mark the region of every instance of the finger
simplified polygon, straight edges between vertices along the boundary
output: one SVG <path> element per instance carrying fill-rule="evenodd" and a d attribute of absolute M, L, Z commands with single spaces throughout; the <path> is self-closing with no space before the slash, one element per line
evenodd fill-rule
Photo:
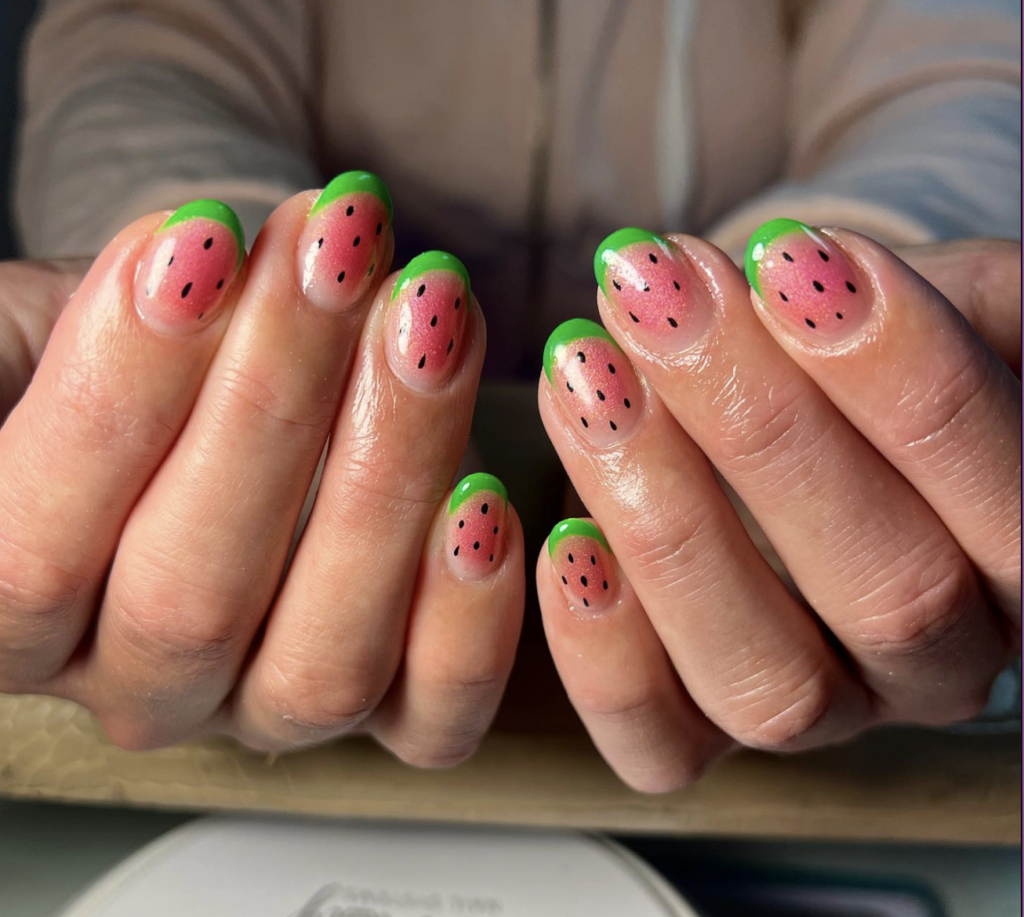
<path fill-rule="evenodd" d="M 423 767 L 447 767 L 461 762 L 475 750 L 495 715 L 513 663 L 522 622 L 525 593 L 524 557 L 521 526 L 500 481 L 488 474 L 472 474 L 457 485 L 448 501 L 439 508 L 421 560 L 419 578 L 412 606 L 402 667 L 390 690 L 368 723 L 369 730 L 382 744 L 407 763 Z"/>
<path fill-rule="evenodd" d="M 125 528 L 100 617 L 95 648 L 81 674 L 110 734 L 124 745 L 148 747 L 184 739 L 216 711 L 233 686 L 253 636 L 276 591 L 299 514 L 334 419 L 373 289 L 365 280 L 371 266 L 386 275 L 390 253 L 390 200 L 381 180 L 365 172 L 344 174 L 321 193 L 300 193 L 273 213 L 254 245 L 246 286 L 187 426 Z M 364 246 L 351 246 L 352 232 L 369 232 Z M 335 279 L 333 288 L 322 283 L 328 273 Z"/>
<path fill-rule="evenodd" d="M 560 677 L 572 703 L 601 754 L 625 783 L 642 792 L 666 792 L 694 782 L 711 762 L 729 748 L 730 740 L 697 708 L 680 683 L 656 633 L 627 580 L 623 577 L 604 535 L 589 519 L 570 519 L 556 525 L 538 557 L 536 576 L 545 632 Z"/>
<path fill-rule="evenodd" d="M 0 511 L 0 671 L 11 690 L 42 686 L 62 667 L 83 636 L 126 517 L 184 423 L 227 321 L 223 314 L 236 295 L 236 278 L 244 260 L 244 243 L 236 216 L 222 204 L 201 200 L 172 214 L 151 215 L 129 226 L 101 253 L 56 325 L 28 392 L 0 430 L 0 464 L 4 477 Z M 203 247 L 209 237 L 218 241 L 215 253 Z"/>
<path fill-rule="evenodd" d="M 838 407 L 930 504 L 980 571 L 994 599 L 1018 629 L 1020 624 L 1021 385 L 1003 361 L 985 345 L 948 301 L 883 247 L 847 231 L 820 233 L 794 221 L 772 221 L 752 238 L 748 269 L 759 295 L 756 309 L 770 332 Z M 831 271 L 860 287 L 858 296 L 829 284 L 821 293 L 809 285 L 786 304 L 773 295 L 781 287 L 806 281 L 808 260 L 824 244 L 832 255 Z M 846 321 L 828 318 L 811 329 L 802 313 L 811 308 L 807 297 L 814 297 L 815 313 L 830 316 L 845 308 Z M 798 260 L 788 263 L 777 253 L 793 248 Z"/>
<path fill-rule="evenodd" d="M 845 737 L 863 727 L 870 714 L 865 693 L 829 647 L 814 621 L 796 602 L 750 541 L 703 454 L 673 419 L 658 396 L 643 384 L 620 349 L 599 325 L 575 319 L 556 329 L 547 343 L 539 401 L 544 425 L 578 493 L 601 527 L 692 698 L 718 726 L 744 744 L 777 749 L 805 747 Z"/>
<path fill-rule="evenodd" d="M 1003 646 L 966 557 L 925 502 L 846 420 L 819 388 L 778 348 L 749 308 L 749 287 L 726 255 L 704 242 L 688 237 L 625 239 L 617 233 L 604 243 L 599 261 L 608 268 L 598 300 L 608 324 L 641 365 L 669 409 L 750 509 L 808 602 L 850 654 L 862 678 L 881 701 L 880 714 L 927 721 L 961 718 L 976 711 L 1003 659 Z M 812 255 L 825 271 L 811 280 L 841 287 L 848 302 L 828 315 L 807 315 L 819 328 L 853 321 L 859 283 L 832 275 L 836 263 L 825 249 Z M 624 314 L 623 305 L 639 316 L 639 324 Z M 664 314 L 674 318 L 678 325 L 656 320 Z M 797 302 L 796 291 L 780 291 Z"/>
<path fill-rule="evenodd" d="M 485 329 L 479 307 L 471 297 L 467 272 L 456 258 L 436 252 L 415 258 L 398 277 L 385 283 L 364 330 L 349 391 L 334 430 L 316 502 L 267 625 L 260 649 L 244 674 L 234 706 L 237 733 L 257 747 L 275 748 L 321 740 L 344 732 L 363 722 L 383 698 L 397 670 L 424 540 L 436 510 L 446 494 L 465 448 L 485 345 Z"/>

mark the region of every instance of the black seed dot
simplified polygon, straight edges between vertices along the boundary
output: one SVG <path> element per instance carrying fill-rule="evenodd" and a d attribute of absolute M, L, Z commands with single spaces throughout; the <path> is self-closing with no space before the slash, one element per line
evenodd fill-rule
<path fill-rule="evenodd" d="M 224 279 L 222 279 L 217 282 L 216 289 L 218 290 L 222 289 L 224 285 Z"/>
<path fill-rule="evenodd" d="M 602 586 L 604 590 L 607 590 L 608 589 L 608 585 L 607 581 L 603 581 Z"/>
<path fill-rule="evenodd" d="M 643 288 L 643 292 L 648 292 L 651 290 L 650 289 L 649 285 L 645 282 Z"/>
<path fill-rule="evenodd" d="M 673 280 L 673 285 L 675 289 L 675 290 L 679 291 L 681 288 L 679 282 L 675 280 Z"/>
<path fill-rule="evenodd" d="M 426 289 L 425 284 L 421 284 L 417 291 L 417 296 L 421 298 L 424 294 Z"/>
<path fill-rule="evenodd" d="M 353 247 L 358 247 L 360 243 L 360 237 L 356 236 L 353 241 Z"/>
<path fill-rule="evenodd" d="M 201 311 L 197 317 L 197 320 L 202 320 L 202 317 L 203 319 L 205 313 Z"/>
<path fill-rule="evenodd" d="M 808 318 L 805 318 L 805 322 L 809 327 L 813 329 L 817 327 L 816 326 L 815 322 Z"/>
<path fill-rule="evenodd" d="M 561 578 L 563 584 L 567 585 L 568 583 L 567 577 L 563 576 Z"/>
<path fill-rule="evenodd" d="M 319 238 L 317 245 L 321 249 L 324 243 L 324 239 L 323 237 Z"/>
<path fill-rule="evenodd" d="M 613 280 L 613 285 L 616 290 L 621 291 L 622 289 L 621 285 L 620 284 L 617 280 Z"/>
<path fill-rule="evenodd" d="M 354 211 L 354 206 L 350 205 L 349 205 L 346 210 L 346 215 L 349 216 L 353 215 Z"/>
<path fill-rule="evenodd" d="M 459 310 L 461 303 L 461 297 L 457 297 L 455 301 L 454 306 L 455 310 Z"/>
<path fill-rule="evenodd" d="M 459 521 L 458 525 L 460 529 L 464 527 L 465 523 L 464 520 L 459 520 Z"/>
<path fill-rule="evenodd" d="M 626 398 L 624 400 L 624 405 L 626 409 L 630 409 L 631 407 L 630 399 Z"/>
<path fill-rule="evenodd" d="M 584 606 L 589 608 L 589 603 L 587 599 L 584 596 L 583 601 Z"/>
<path fill-rule="evenodd" d="M 476 541 L 475 543 L 474 541 L 473 549 L 475 550 L 479 550 L 480 545 L 480 541 Z"/>
<path fill-rule="evenodd" d="M 382 231 L 382 222 L 379 222 L 376 227 L 375 233 L 376 235 L 380 235 Z"/>
<path fill-rule="evenodd" d="M 431 327 L 435 327 L 437 323 L 437 315 L 433 315 L 431 319 L 430 324 Z"/>
<path fill-rule="evenodd" d="M 614 365 L 610 363 L 608 365 L 608 369 L 610 373 L 614 375 L 616 371 Z"/>
<path fill-rule="evenodd" d="M 446 353 L 450 354 L 453 348 L 454 344 L 454 340 L 455 339 L 451 338 L 448 345 Z"/>
<path fill-rule="evenodd" d="M 609 421 L 610 426 L 613 431 L 617 431 L 617 426 L 614 421 Z"/>
<path fill-rule="evenodd" d="M 835 314 L 837 319 L 842 320 L 844 315 L 840 312 L 836 312 Z"/>
<path fill-rule="evenodd" d="M 587 587 L 588 583 L 587 578 L 586 576 L 582 576 L 581 575 L 580 580 L 582 586 Z"/>
<path fill-rule="evenodd" d="M 585 363 L 586 361 L 586 357 L 584 353 L 582 352 L 578 352 L 577 354 L 577 358 L 581 363 Z"/>
<path fill-rule="evenodd" d="M 813 286 L 817 292 L 823 292 L 825 288 L 818 280 L 813 280 Z"/>
<path fill-rule="evenodd" d="M 496 525 L 493 529 L 493 534 L 497 535 L 499 531 L 499 527 L 497 526 Z"/>
<path fill-rule="evenodd" d="M 566 384 L 569 392 L 574 392 L 574 389 L 571 383 L 567 382 Z"/>
<path fill-rule="evenodd" d="M 856 289 L 853 283 L 849 281 L 846 281 L 846 286 L 849 292 L 856 293 Z"/>
<path fill-rule="evenodd" d="M 574 563 L 574 559 L 572 554 L 570 552 L 568 555 L 568 559 L 571 565 Z"/>
<path fill-rule="evenodd" d="M 459 552 L 459 546 L 456 546 L 453 553 L 454 553 L 454 556 L 458 556 Z"/>
<path fill-rule="evenodd" d="M 628 314 L 634 323 L 639 323 L 640 321 L 638 317 L 633 313 L 630 311 Z"/>
<path fill-rule="evenodd" d="M 345 271 L 341 271 L 338 275 L 337 277 L 337 281 L 338 283 L 342 283 L 345 279 L 346 273 Z"/>
<path fill-rule="evenodd" d="M 168 266 L 170 266 L 173 264 L 174 260 L 174 256 L 172 255 L 168 262 Z"/>
<path fill-rule="evenodd" d="M 375 267 L 375 265 L 371 264 L 368 270 L 367 275 L 368 277 L 371 276 L 374 271 Z"/>
<path fill-rule="evenodd" d="M 596 559 L 594 555 L 591 555 L 590 560 L 592 565 L 596 565 Z"/>
<path fill-rule="evenodd" d="M 783 257 L 786 261 L 791 262 L 795 261 L 794 260 L 791 255 L 790 256 L 788 252 L 783 252 Z"/>
<path fill-rule="evenodd" d="M 489 509 L 489 505 L 485 502 L 481 507 L 481 513 L 485 515 L 487 514 Z"/>
<path fill-rule="evenodd" d="M 829 262 L 829 256 L 823 250 L 818 250 L 818 253 L 821 259 L 825 262 Z"/>
<path fill-rule="evenodd" d="M 426 360 L 426 356 L 427 355 L 423 354 L 420 359 L 418 363 L 418 368 L 420 369 L 424 368 Z"/>
<path fill-rule="evenodd" d="M 678 321 L 672 317 L 668 317 L 667 320 L 671 327 L 676 328 L 678 327 Z"/>
<path fill-rule="evenodd" d="M 189 293 L 192 288 L 193 284 L 192 282 L 188 282 L 183 289 L 181 293 L 181 298 L 186 298 L 189 294 Z"/>
<path fill-rule="evenodd" d="M 604 401 L 606 400 L 606 396 L 604 394 L 601 390 L 597 390 L 596 393 L 600 401 Z"/>
<path fill-rule="evenodd" d="M 212 246 L 214 241 L 212 237 L 206 239 L 204 243 L 204 249 L 209 250 Z"/>
<path fill-rule="evenodd" d="M 581 420 L 582 424 L 585 428 L 589 428 L 589 424 L 586 418 L 581 416 Z"/>
<path fill-rule="evenodd" d="M 494 558 L 494 556 L 492 553 L 489 557 L 489 561 L 492 562 L 493 562 Z"/>
<path fill-rule="evenodd" d="M 653 253 L 649 253 L 649 258 L 652 263 L 657 264 L 658 262 L 657 258 Z"/>
<path fill-rule="evenodd" d="M 789 301 L 788 297 L 784 292 L 780 291 L 779 294 L 782 301 L 787 302 Z"/>

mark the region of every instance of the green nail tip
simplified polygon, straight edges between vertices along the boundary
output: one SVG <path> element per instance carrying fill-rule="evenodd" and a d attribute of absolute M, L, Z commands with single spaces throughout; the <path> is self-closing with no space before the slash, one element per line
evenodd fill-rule
<path fill-rule="evenodd" d="M 311 216 L 340 198 L 352 193 L 361 192 L 371 193 L 384 203 L 390 220 L 393 215 L 393 206 L 391 197 L 386 185 L 379 177 L 370 172 L 357 170 L 343 173 L 332 180 L 323 190 L 310 211 Z"/>
<path fill-rule="evenodd" d="M 173 226 L 195 218 L 206 218 L 220 223 L 228 228 L 235 237 L 238 253 L 237 261 L 240 266 L 244 256 L 245 246 L 244 231 L 237 215 L 230 207 L 220 201 L 209 199 L 199 199 L 183 206 L 173 213 L 161 227 L 159 231 L 163 231 Z"/>
<path fill-rule="evenodd" d="M 607 551 L 612 554 L 611 549 L 605 537 L 599 528 L 589 520 L 577 518 L 569 518 L 555 525 L 548 538 L 548 544 L 549 556 L 553 557 L 558 544 L 567 537 L 576 536 L 586 537 L 596 541 Z"/>
<path fill-rule="evenodd" d="M 456 256 L 440 251 L 430 251 L 420 255 L 410 261 L 400 275 L 392 290 L 391 298 L 392 302 L 401 291 L 421 275 L 434 270 L 444 270 L 457 274 L 463 281 L 466 291 L 467 301 L 471 301 L 469 274 L 462 262 Z"/>
<path fill-rule="evenodd" d="M 507 505 L 507 492 L 505 487 L 499 479 L 492 475 L 485 473 L 474 473 L 466 477 L 456 486 L 449 501 L 448 510 L 449 515 L 454 514 L 460 506 L 477 494 L 483 492 L 494 493 Z"/>
<path fill-rule="evenodd" d="M 543 356 L 543 368 L 550 383 L 552 379 L 552 372 L 557 350 L 562 346 L 571 342 L 584 339 L 600 339 L 608 342 L 618 349 L 618 345 L 604 327 L 590 320 L 577 318 L 569 320 L 556 327 L 549 337 L 545 345 Z"/>
<path fill-rule="evenodd" d="M 640 242 L 653 243 L 663 248 L 667 248 L 668 244 L 666 240 L 659 236 L 644 229 L 633 227 L 626 227 L 618 230 L 609 235 L 597 248 L 594 258 L 594 265 L 595 277 L 603 292 L 607 293 L 605 286 L 605 278 L 609 257 L 615 253 L 632 244 Z"/>
<path fill-rule="evenodd" d="M 775 218 L 761 225 L 751 236 L 746 249 L 745 258 L 745 273 L 749 284 L 761 296 L 761 291 L 758 276 L 758 264 L 762 259 L 768 247 L 779 237 L 798 232 L 810 233 L 814 231 L 810 227 L 799 221 L 787 218 Z"/>

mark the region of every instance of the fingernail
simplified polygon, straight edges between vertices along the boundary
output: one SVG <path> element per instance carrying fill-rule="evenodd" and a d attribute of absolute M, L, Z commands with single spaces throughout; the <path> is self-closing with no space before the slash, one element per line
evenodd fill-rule
<path fill-rule="evenodd" d="M 383 269 L 380 262 L 385 255 L 393 211 L 391 197 L 384 182 L 371 172 L 350 171 L 338 176 L 325 187 L 311 209 L 297 248 L 297 269 L 303 291 L 311 303 L 328 311 L 343 311 L 363 297 Z"/>
<path fill-rule="evenodd" d="M 837 246 L 815 229 L 795 220 L 775 219 L 764 224 L 752 235 L 746 251 L 745 268 L 748 281 L 768 309 L 777 314 L 803 338 L 812 342 L 832 342 L 847 336 L 863 323 L 870 310 L 869 298 L 849 260 Z"/>
<path fill-rule="evenodd" d="M 608 236 L 596 251 L 594 261 L 596 279 L 607 300 L 620 313 L 631 332 L 658 348 L 683 349 L 698 340 L 709 327 L 712 310 L 710 296 L 686 257 L 666 240 L 643 229 L 625 227 Z"/>
<path fill-rule="evenodd" d="M 449 378 L 458 362 L 466 323 L 466 316 L 471 305 L 469 274 L 459 259 L 445 252 L 431 251 L 420 255 L 412 260 L 401 273 L 392 290 L 387 335 L 389 360 L 395 373 L 412 387 L 424 391 L 438 387 Z"/>
<path fill-rule="evenodd" d="M 507 492 L 500 480 L 490 474 L 476 473 L 465 477 L 455 489 L 449 501 L 446 534 L 446 555 L 450 569 L 459 577 L 469 580 L 482 580 L 500 566 L 506 541 L 507 509 Z"/>
<path fill-rule="evenodd" d="M 616 343 L 602 326 L 585 319 L 572 319 L 557 327 L 550 336 L 545 346 L 543 362 L 546 376 L 574 428 L 594 445 L 603 447 L 612 445 L 628 437 L 640 420 L 643 407 L 642 390 L 632 366 Z"/>
<path fill-rule="evenodd" d="M 618 583 L 616 567 L 610 547 L 603 534 L 592 521 L 572 517 L 557 524 L 547 539 L 549 555 L 571 607 L 581 605 L 586 609 L 596 611 L 603 610 L 615 604 L 618 593 Z"/>
<path fill-rule="evenodd" d="M 197 200 L 179 208 L 155 233 L 140 263 L 135 282 L 135 301 L 138 312 L 145 321 L 162 332 L 176 334 L 187 333 L 208 324 L 218 314 L 226 293 L 242 263 L 245 249 L 244 233 L 238 217 L 230 207 L 216 200 Z"/>

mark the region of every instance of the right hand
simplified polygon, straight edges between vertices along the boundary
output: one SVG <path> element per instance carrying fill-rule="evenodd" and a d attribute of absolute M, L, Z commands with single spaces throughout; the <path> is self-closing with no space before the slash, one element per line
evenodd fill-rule
<path fill-rule="evenodd" d="M 388 191 L 369 173 L 346 173 L 323 192 L 298 194 L 273 213 L 246 259 L 237 217 L 213 201 L 146 217 L 125 229 L 98 257 L 59 318 L 24 395 L 0 428 L 0 691 L 69 697 L 93 710 L 114 742 L 131 749 L 152 748 L 211 732 L 226 733 L 257 749 L 280 750 L 356 731 L 369 733 L 407 762 L 428 766 L 452 765 L 472 752 L 493 717 L 511 667 L 521 621 L 525 583 L 521 527 L 497 480 L 476 475 L 449 500 L 451 482 L 466 445 L 485 344 L 484 321 L 459 261 L 441 256 L 415 260 L 400 277 L 387 276 L 393 249 Z M 43 275 L 9 264 L 0 276 L 15 310 L 30 309 Z M 22 360 L 0 360 L 0 410 L 7 411 L 31 371 Z M 319 488 L 301 539 L 288 553 L 329 435 Z M 67 292 L 48 297 L 57 312 Z"/>

